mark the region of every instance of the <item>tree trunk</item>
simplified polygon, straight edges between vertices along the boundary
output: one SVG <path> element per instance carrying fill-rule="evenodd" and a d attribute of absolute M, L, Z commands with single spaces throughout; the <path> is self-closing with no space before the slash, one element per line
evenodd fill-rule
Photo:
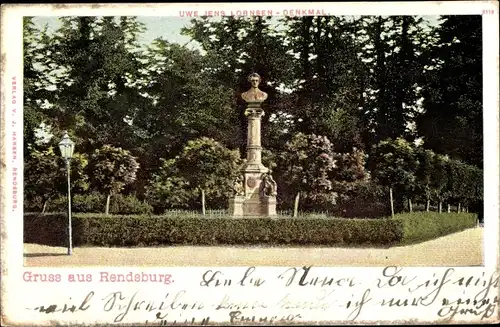
<path fill-rule="evenodd" d="M 201 197 L 202 211 L 202 215 L 205 215 L 206 214 L 205 201 L 205 193 L 204 189 L 201 189 Z"/>
<path fill-rule="evenodd" d="M 390 200 L 391 212 L 391 217 L 394 218 L 394 210 L 393 195 L 393 191 L 391 186 L 389 189 Z"/>
<path fill-rule="evenodd" d="M 384 42 L 381 36 L 382 35 L 384 22 L 382 16 L 378 16 L 376 22 L 374 22 L 374 28 L 375 28 L 373 40 L 374 44 L 374 49 L 376 57 L 376 63 L 374 71 L 374 82 L 378 90 L 379 88 L 378 96 L 376 101 L 379 108 L 387 108 L 386 101 L 387 103 L 387 85 L 386 58 L 386 54 L 383 46 Z M 375 120 L 381 125 L 378 136 L 381 140 L 391 135 L 389 130 L 390 128 L 392 133 L 392 127 L 388 126 L 387 122 L 380 116 L 387 115 L 386 109 L 381 113 L 377 114 Z"/>
<path fill-rule="evenodd" d="M 450 213 L 451 211 L 451 206 L 448 202 L 447 207 L 447 212 Z"/>
<path fill-rule="evenodd" d="M 43 204 L 42 210 L 41 212 L 42 214 L 45 213 L 47 206 L 48 200 L 45 200 Z"/>
<path fill-rule="evenodd" d="M 439 213 L 442 213 L 442 201 L 439 201 L 438 210 Z"/>
<path fill-rule="evenodd" d="M 111 193 L 110 192 L 107 196 L 105 210 L 105 214 L 107 215 L 109 214 L 109 210 L 110 204 Z"/>
<path fill-rule="evenodd" d="M 461 203 L 460 202 L 458 203 L 457 212 L 460 213 L 461 211 Z"/>
<path fill-rule="evenodd" d="M 412 206 L 412 202 L 410 197 L 408 200 L 408 205 L 410 214 L 412 212 L 413 212 Z"/>
<path fill-rule="evenodd" d="M 426 212 L 429 212 L 430 210 L 430 199 L 427 199 L 426 204 Z"/>
<path fill-rule="evenodd" d="M 298 212 L 300 197 L 300 192 L 297 192 L 294 203 L 293 217 L 295 218 L 298 217 Z"/>

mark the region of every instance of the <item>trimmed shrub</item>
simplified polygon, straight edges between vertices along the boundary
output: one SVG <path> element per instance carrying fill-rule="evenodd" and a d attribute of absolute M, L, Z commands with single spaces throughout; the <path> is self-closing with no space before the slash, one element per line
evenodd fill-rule
<path fill-rule="evenodd" d="M 300 219 L 282 218 L 278 219 L 264 218 L 205 218 L 198 216 L 135 216 L 87 214 L 75 214 L 72 219 L 74 245 L 111 246 L 151 246 L 180 244 L 187 245 L 216 245 L 220 244 L 241 245 L 261 244 L 272 245 L 288 245 L 361 246 L 387 246 L 399 243 L 403 237 L 403 226 L 400 221 L 388 219 L 328 219 L 316 218 Z M 25 214 L 24 231 L 24 242 L 63 246 L 67 243 L 67 218 L 65 214 Z"/>
<path fill-rule="evenodd" d="M 411 213 L 404 213 L 396 215 L 394 219 L 402 223 L 404 230 L 404 236 L 402 240 L 402 244 L 411 244 L 433 239 L 470 228 L 474 227 L 476 224 L 477 214 L 471 213 L 448 213 L 426 212 L 415 212 Z"/>

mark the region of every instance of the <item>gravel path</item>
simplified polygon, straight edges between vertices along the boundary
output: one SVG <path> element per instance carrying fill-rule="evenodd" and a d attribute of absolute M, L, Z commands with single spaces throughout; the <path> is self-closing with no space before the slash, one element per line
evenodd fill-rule
<path fill-rule="evenodd" d="M 119 248 L 81 247 L 75 248 L 71 258 L 66 255 L 66 248 L 45 246 L 34 244 L 24 244 L 25 266 L 182 266 L 300 266 L 304 265 L 325 266 L 385 266 L 389 265 L 404 266 L 476 266 L 482 264 L 483 228 L 473 228 L 464 231 L 426 242 L 409 246 L 395 247 L 384 249 L 361 248 L 311 247 L 256 247 L 204 246 L 180 246 L 149 248 Z"/>

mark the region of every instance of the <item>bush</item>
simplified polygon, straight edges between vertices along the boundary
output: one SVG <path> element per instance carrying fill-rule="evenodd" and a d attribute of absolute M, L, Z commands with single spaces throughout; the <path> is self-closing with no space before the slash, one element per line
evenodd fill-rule
<path fill-rule="evenodd" d="M 132 195 L 126 195 L 118 194 L 111 197 L 110 204 L 110 213 L 115 214 L 150 214 L 153 210 L 152 206 L 145 202 L 141 201 Z"/>
<path fill-rule="evenodd" d="M 111 197 L 110 204 L 110 213 L 117 214 L 150 214 L 152 211 L 152 206 L 146 203 L 141 201 L 132 195 L 126 195 L 118 194 Z M 77 194 L 72 197 L 72 211 L 76 213 L 100 213 L 105 211 L 106 195 L 94 192 L 82 195 L 81 194 Z M 61 197 L 50 202 L 47 209 L 51 212 L 65 212 L 67 209 L 67 197 Z"/>
<path fill-rule="evenodd" d="M 389 197 L 382 187 L 370 181 L 366 182 L 352 183 L 352 186 L 340 191 L 337 210 L 339 216 L 350 218 L 362 217 L 373 218 L 377 218 L 391 215 L 390 214 L 390 210 Z"/>
<path fill-rule="evenodd" d="M 46 211 L 45 210 L 46 213 L 59 212 L 63 212 L 67 211 L 67 205 L 68 207 L 67 200 L 67 196 L 61 196 L 59 197 L 58 197 L 48 201 Z M 74 207 L 74 198 L 77 196 L 73 196 L 72 207 L 72 211 Z"/>
<path fill-rule="evenodd" d="M 40 196 L 27 196 L 26 192 L 24 192 L 24 199 L 23 204 L 25 213 L 26 212 L 41 212 L 43 207 L 43 198 Z"/>
<path fill-rule="evenodd" d="M 91 193 L 83 195 L 78 194 L 73 196 L 72 201 L 72 210 L 75 212 L 103 212 L 105 204 L 105 196 L 102 194 L 93 192 L 95 193 Z"/>
<path fill-rule="evenodd" d="M 72 197 L 72 202 L 71 204 L 73 212 L 103 212 L 105 203 L 105 196 L 101 194 L 96 192 L 85 194 L 74 194 Z M 47 212 L 67 212 L 67 196 L 62 196 L 50 201 L 48 205 Z"/>
<path fill-rule="evenodd" d="M 472 213 L 448 213 L 426 212 L 415 212 L 413 213 L 404 213 L 396 215 L 394 220 L 399 221 L 402 223 L 404 230 L 404 236 L 401 244 L 410 244 L 433 239 L 470 228 L 474 227 L 476 224 L 477 215 Z"/>
<path fill-rule="evenodd" d="M 283 218 L 279 219 L 263 218 L 205 218 L 198 216 L 155 216 L 139 215 L 133 216 L 93 214 L 74 214 L 73 219 L 73 235 L 74 245 L 110 246 L 151 246 L 180 244 L 187 245 L 216 245 L 220 244 L 243 245 L 259 244 L 274 245 L 324 245 L 328 246 L 353 245 L 387 246 L 399 243 L 403 237 L 403 226 L 400 221 L 388 219 L 373 220 L 369 219 L 327 219 L 317 218 L 299 219 Z M 67 218 L 65 214 L 25 214 L 24 242 L 62 246 L 66 245 L 67 233 Z"/>

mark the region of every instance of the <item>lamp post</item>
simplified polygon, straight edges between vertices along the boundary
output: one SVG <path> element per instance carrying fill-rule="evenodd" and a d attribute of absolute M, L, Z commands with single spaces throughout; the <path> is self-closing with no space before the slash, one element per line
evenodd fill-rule
<path fill-rule="evenodd" d="M 68 195 L 68 255 L 72 255 L 72 234 L 71 211 L 71 198 L 70 175 L 70 161 L 72 157 L 74 149 L 74 142 L 70 140 L 70 139 L 66 130 L 62 139 L 59 143 L 59 146 L 62 158 L 63 158 L 66 164 L 67 173 Z"/>

